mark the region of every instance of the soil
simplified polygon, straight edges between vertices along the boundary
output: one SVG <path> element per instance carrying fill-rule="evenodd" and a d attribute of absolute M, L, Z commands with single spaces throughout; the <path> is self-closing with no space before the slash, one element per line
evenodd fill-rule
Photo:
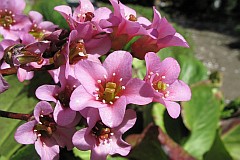
<path fill-rule="evenodd" d="M 230 23 L 225 23 L 205 22 L 201 21 L 199 22 L 191 20 L 183 19 L 176 22 L 181 25 L 189 32 L 192 39 L 195 45 L 194 49 L 196 54 L 196 57 L 203 62 L 205 66 L 209 69 L 209 72 L 216 71 L 220 71 L 223 76 L 223 83 L 221 89 L 227 102 L 236 98 L 240 96 L 240 39 L 239 41 L 240 35 L 237 35 L 234 31 L 234 24 Z"/>

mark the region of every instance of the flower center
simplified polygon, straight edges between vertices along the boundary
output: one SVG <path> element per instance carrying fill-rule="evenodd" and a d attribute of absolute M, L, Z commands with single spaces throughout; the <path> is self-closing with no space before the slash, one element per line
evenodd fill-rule
<path fill-rule="evenodd" d="M 60 92 L 60 93 L 55 95 L 56 99 L 58 99 L 64 108 L 69 108 L 69 104 L 71 95 L 73 91 L 75 88 L 76 87 L 71 87 L 68 85 L 64 88 L 66 89 Z"/>
<path fill-rule="evenodd" d="M 87 13 L 83 14 L 80 13 L 77 15 L 78 21 L 83 22 L 91 21 L 95 16 L 94 13 L 90 12 L 85 12 Z"/>
<path fill-rule="evenodd" d="M 102 80 L 98 80 L 97 82 L 98 84 L 98 88 L 96 88 L 97 94 L 96 100 L 99 100 L 105 103 L 113 104 L 115 100 L 119 98 L 121 95 L 122 90 L 126 89 L 124 88 L 126 87 L 121 85 L 122 78 L 120 78 L 117 82 L 115 79 L 116 74 L 114 72 L 113 74 L 112 79 L 113 80 L 109 81 L 102 82 Z M 104 79 L 106 80 L 107 79 L 106 75 L 104 75 Z"/>
<path fill-rule="evenodd" d="M 129 16 L 129 20 L 134 22 L 138 20 L 137 19 L 134 15 L 130 14 Z"/>
<path fill-rule="evenodd" d="M 35 125 L 33 130 L 37 135 L 39 137 L 51 137 L 54 132 L 55 132 L 57 128 L 56 127 L 56 123 L 54 121 L 52 114 L 47 115 L 43 115 L 41 114 L 39 118 L 40 122 L 39 123 Z"/>
<path fill-rule="evenodd" d="M 43 30 L 39 28 L 38 28 L 37 24 L 35 24 L 31 27 L 33 28 L 28 32 L 37 39 L 40 40 L 43 38 L 45 30 Z"/>
<path fill-rule="evenodd" d="M 111 140 L 111 136 L 115 135 L 114 134 L 111 129 L 112 128 L 107 127 L 106 125 L 101 122 L 103 121 L 98 121 L 94 127 L 93 127 L 91 132 L 94 137 L 96 138 L 97 144 L 98 145 L 102 143 L 103 144 L 107 143 L 105 142 L 109 143 Z"/>
<path fill-rule="evenodd" d="M 0 25 L 7 29 L 11 28 L 9 27 L 11 26 L 16 22 L 14 18 L 15 15 L 11 12 L 13 11 L 9 11 L 6 9 L 4 10 L 0 10 Z"/>
<path fill-rule="evenodd" d="M 70 64 L 74 64 L 81 60 L 87 59 L 88 57 L 85 47 L 83 42 L 76 42 L 75 44 L 75 42 L 71 44 L 70 47 L 69 58 L 69 62 Z"/>

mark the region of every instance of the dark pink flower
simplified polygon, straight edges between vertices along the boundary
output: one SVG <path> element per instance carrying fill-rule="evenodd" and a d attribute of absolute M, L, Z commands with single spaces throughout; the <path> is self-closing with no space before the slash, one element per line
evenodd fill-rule
<path fill-rule="evenodd" d="M 88 127 L 80 130 L 75 133 L 73 137 L 73 143 L 78 149 L 83 150 L 91 150 L 91 160 L 105 160 L 107 156 L 108 155 L 119 154 L 123 156 L 125 156 L 130 152 L 131 148 L 131 146 L 122 139 L 122 134 L 132 127 L 135 123 L 136 119 L 136 114 L 133 110 L 127 109 L 122 122 L 119 126 L 115 127 L 109 127 L 103 123 L 102 122 L 96 109 L 89 109 L 87 117 L 88 125 Z"/>
<path fill-rule="evenodd" d="M 180 112 L 180 105 L 174 101 L 189 101 L 191 98 L 191 91 L 188 85 L 183 82 L 184 81 L 178 80 L 178 78 L 180 71 L 180 67 L 178 63 L 175 59 L 171 58 L 167 58 L 160 62 L 160 58 L 155 54 L 157 53 L 150 52 L 146 54 L 145 58 L 146 62 L 147 72 L 145 79 L 147 83 L 151 84 L 154 95 L 153 102 L 158 102 L 162 104 L 166 107 L 169 114 L 172 118 L 176 118 L 179 116 Z"/>
<path fill-rule="evenodd" d="M 148 84 L 141 80 L 136 78 L 132 78 L 132 57 L 129 52 L 121 51 L 115 51 L 107 57 L 102 66 L 101 64 L 89 61 L 81 61 L 76 64 L 75 69 L 75 75 L 82 85 L 75 89 L 72 94 L 70 101 L 70 106 L 73 110 L 80 111 L 87 107 L 91 107 L 98 108 L 102 122 L 110 127 L 115 127 L 119 125 L 122 121 L 125 113 L 126 105 L 130 103 L 142 105 L 149 104 L 152 100 L 152 89 Z"/>
<path fill-rule="evenodd" d="M 26 4 L 24 0 L 1 0 L 0 7 L 0 34 L 2 34 L 3 35 L 5 39 L 17 40 L 22 33 L 23 35 L 25 31 L 28 31 L 31 25 L 31 23 L 28 17 L 22 13 L 24 9 Z"/>
<path fill-rule="evenodd" d="M 166 47 L 175 46 L 189 47 L 185 39 L 178 33 L 176 31 L 172 26 L 166 19 L 167 18 L 161 18 L 161 16 L 159 12 L 154 8 L 153 7 L 154 12 L 154 16 L 152 24 L 146 27 L 148 34 L 143 36 L 133 43 L 132 48 L 132 52 L 134 57 L 136 57 L 140 59 L 144 59 L 144 57 L 147 52 L 157 52 L 161 49 Z"/>
<path fill-rule="evenodd" d="M 67 147 L 68 150 L 71 150 L 73 147 L 73 143 L 72 145 L 71 139 L 76 130 L 75 127 L 68 127 L 70 128 L 58 126 L 53 119 L 52 114 L 53 110 L 50 104 L 44 101 L 40 101 L 36 106 L 34 110 L 34 115 L 35 119 L 24 124 L 18 127 L 15 134 L 15 139 L 18 143 L 25 144 L 35 144 L 35 148 L 42 160 L 47 160 L 58 159 L 59 155 L 59 146 L 62 147 Z"/>
<path fill-rule="evenodd" d="M 146 19 L 142 17 L 137 18 L 136 11 L 124 5 L 116 0 L 110 0 L 111 3 L 114 9 L 114 13 L 111 16 L 109 20 L 108 20 L 110 24 L 108 24 L 113 30 L 112 34 L 111 32 L 112 47 L 114 50 L 118 50 L 123 48 L 134 36 L 145 35 L 147 34 L 147 32 L 145 28 L 144 28 L 142 24 L 144 24 Z"/>

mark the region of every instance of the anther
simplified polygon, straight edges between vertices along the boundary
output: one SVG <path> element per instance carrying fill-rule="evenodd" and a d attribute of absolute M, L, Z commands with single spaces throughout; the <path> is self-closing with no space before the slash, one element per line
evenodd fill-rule
<path fill-rule="evenodd" d="M 119 81 L 121 82 L 123 79 L 124 78 L 120 78 Z"/>
<path fill-rule="evenodd" d="M 160 77 L 163 79 L 164 79 L 167 77 L 165 76 Z"/>
<path fill-rule="evenodd" d="M 115 76 L 117 74 L 115 72 L 111 75 Z"/>
<path fill-rule="evenodd" d="M 151 77 L 149 74 L 148 76 L 149 80 Z"/>
<path fill-rule="evenodd" d="M 42 122 L 39 122 L 39 124 L 42 124 Z"/>
<path fill-rule="evenodd" d="M 106 79 L 107 79 L 107 76 L 106 75 L 102 76 Z"/>
<path fill-rule="evenodd" d="M 41 113 L 40 117 L 44 117 Z"/>
<path fill-rule="evenodd" d="M 6 12 L 9 10 L 5 9 L 5 13 Z"/>
<path fill-rule="evenodd" d="M 99 97 L 96 97 L 96 100 L 99 100 Z"/>
<path fill-rule="evenodd" d="M 157 76 L 159 76 L 159 73 L 156 73 Z"/>
<path fill-rule="evenodd" d="M 127 88 L 124 86 L 120 87 L 124 90 Z"/>
<path fill-rule="evenodd" d="M 36 128 L 35 130 L 34 128 L 34 132 L 37 132 Z"/>
<path fill-rule="evenodd" d="M 103 98 L 102 103 L 106 104 L 106 102 Z"/>
<path fill-rule="evenodd" d="M 41 137 L 41 134 L 36 135 L 39 137 Z"/>
<path fill-rule="evenodd" d="M 9 11 L 9 14 L 12 14 L 12 11 Z"/>
<path fill-rule="evenodd" d="M 102 80 L 97 80 L 97 84 L 98 82 L 100 85 L 101 81 Z"/>
<path fill-rule="evenodd" d="M 112 106 L 113 102 L 112 101 L 109 102 Z"/>
<path fill-rule="evenodd" d="M 110 135 L 113 136 L 114 134 L 115 133 L 111 132 Z"/>
<path fill-rule="evenodd" d="M 115 96 L 115 99 L 119 99 L 120 97 L 119 96 Z"/>
<path fill-rule="evenodd" d="M 99 91 L 99 88 L 94 89 L 97 91 Z"/>
<path fill-rule="evenodd" d="M 153 75 L 155 73 L 151 72 L 150 71 L 150 75 Z"/>

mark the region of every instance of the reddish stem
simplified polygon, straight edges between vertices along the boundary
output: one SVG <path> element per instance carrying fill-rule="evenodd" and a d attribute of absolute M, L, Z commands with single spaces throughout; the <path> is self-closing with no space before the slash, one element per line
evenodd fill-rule
<path fill-rule="evenodd" d="M 16 113 L 4 111 L 0 110 L 0 117 L 10 118 L 13 119 L 17 119 L 21 120 L 28 121 L 32 119 L 32 114 L 26 114 Z"/>

